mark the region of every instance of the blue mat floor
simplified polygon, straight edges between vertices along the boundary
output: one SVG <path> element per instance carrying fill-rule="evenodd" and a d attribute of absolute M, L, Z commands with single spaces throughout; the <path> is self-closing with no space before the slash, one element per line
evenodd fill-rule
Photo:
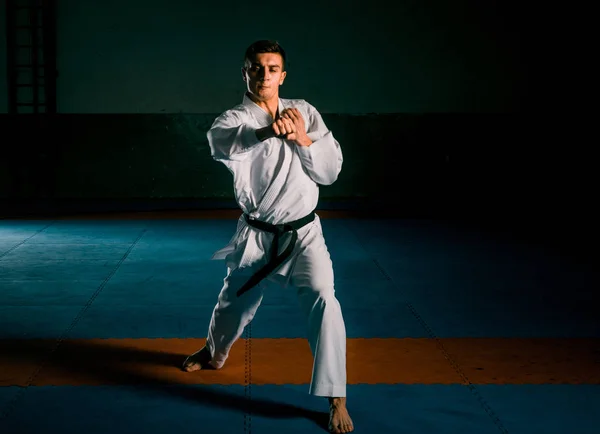
<path fill-rule="evenodd" d="M 324 233 L 335 267 L 336 293 L 344 311 L 348 338 L 507 338 L 600 338 L 598 275 L 590 267 L 552 251 L 480 231 L 455 228 L 430 221 L 322 219 Z M 0 339 L 205 338 L 206 330 L 225 272 L 224 263 L 210 260 L 212 253 L 227 243 L 235 230 L 235 220 L 0 220 Z M 133 386 L 0 386 L 0 433 L 236 433 L 322 433 L 327 420 L 327 401 L 308 395 L 307 385 L 147 385 Z M 599 432 L 600 384 L 348 384 L 348 405 L 358 433 L 443 433 L 594 434 Z M 305 325 L 293 290 L 270 285 L 252 326 L 252 338 L 305 338 Z M 12 355 L 0 352 L 0 361 Z"/>

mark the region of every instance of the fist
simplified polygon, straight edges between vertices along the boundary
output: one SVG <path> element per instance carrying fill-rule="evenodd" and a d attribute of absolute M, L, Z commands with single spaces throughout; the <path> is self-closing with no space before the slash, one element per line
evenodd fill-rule
<path fill-rule="evenodd" d="M 272 123 L 274 133 L 277 137 L 289 139 L 289 136 L 296 132 L 296 128 L 293 122 L 287 118 L 279 117 Z"/>
<path fill-rule="evenodd" d="M 295 108 L 289 108 L 283 110 L 273 124 L 273 130 L 276 136 L 288 140 L 293 141 L 300 145 L 307 146 L 310 141 L 307 136 L 305 122 L 299 110 Z"/>

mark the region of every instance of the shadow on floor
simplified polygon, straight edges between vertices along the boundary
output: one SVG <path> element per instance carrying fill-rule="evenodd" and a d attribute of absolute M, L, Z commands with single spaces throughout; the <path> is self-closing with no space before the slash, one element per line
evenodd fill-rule
<path fill-rule="evenodd" d="M 171 368 L 179 370 L 187 354 L 180 354 L 117 346 L 110 342 L 74 340 L 62 341 L 57 351 L 56 342 L 35 339 L 17 340 L 10 340 L 0 340 L 0 354 L 10 367 L 9 372 L 0 375 L 0 382 L 6 383 L 6 378 L 23 378 L 24 370 L 35 366 L 38 370 L 29 379 L 28 384 L 35 384 L 38 374 L 52 372 L 53 377 L 74 379 L 71 384 L 82 383 L 77 380 L 83 378 L 102 384 L 134 385 L 145 393 L 165 394 L 177 399 L 190 400 L 207 407 L 218 407 L 268 418 L 306 418 L 326 430 L 328 423 L 328 413 L 311 410 L 290 404 L 254 397 L 250 398 L 232 393 L 222 392 L 209 385 L 195 385 L 191 387 L 172 381 L 161 380 L 151 374 L 134 369 L 135 366 L 146 365 L 158 368 Z M 191 373 L 186 375 L 198 375 L 201 373 Z"/>

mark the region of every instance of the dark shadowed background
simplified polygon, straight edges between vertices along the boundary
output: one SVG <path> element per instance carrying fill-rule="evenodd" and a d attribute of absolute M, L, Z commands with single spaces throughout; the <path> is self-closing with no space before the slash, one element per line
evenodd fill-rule
<path fill-rule="evenodd" d="M 283 98 L 303 98 L 315 105 L 343 147 L 346 162 L 336 184 L 321 189 L 321 208 L 348 208 L 391 213 L 396 216 L 442 218 L 495 222 L 497 227 L 521 229 L 538 237 L 591 243 L 595 236 L 595 150 L 578 128 L 567 127 L 570 113 L 583 110 L 569 95 L 583 95 L 585 73 L 572 62 L 581 46 L 566 43 L 566 14 L 527 2 L 421 0 L 352 2 L 303 1 L 256 4 L 234 0 L 227 2 L 203 2 L 195 0 L 61 0 L 41 2 L 47 6 L 41 45 L 55 42 L 56 56 L 46 47 L 47 64 L 56 63 L 55 88 L 49 68 L 39 86 L 57 97 L 55 105 L 49 100 L 45 115 L 24 114 L 34 106 L 14 106 L 33 99 L 33 88 L 19 85 L 27 82 L 26 71 L 17 66 L 31 61 L 27 46 L 26 12 L 7 15 L 7 0 L 1 0 L 0 41 L 0 211 L 3 216 L 70 212 L 171 209 L 234 208 L 230 173 L 211 159 L 205 133 L 218 114 L 240 102 L 245 89 L 239 73 L 245 48 L 256 39 L 277 39 L 288 52 L 288 78 L 280 93 Z M 28 0 L 10 0 L 15 4 L 29 4 Z"/>

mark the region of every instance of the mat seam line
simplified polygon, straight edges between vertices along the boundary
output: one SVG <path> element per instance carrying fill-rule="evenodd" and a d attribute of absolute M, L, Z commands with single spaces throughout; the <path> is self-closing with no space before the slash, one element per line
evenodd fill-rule
<path fill-rule="evenodd" d="M 0 255 L 0 260 L 17 248 L 21 246 L 34 237 L 38 235 L 49 227 L 55 223 L 55 221 L 53 221 L 53 222 L 47 225 L 43 228 L 39 230 L 32 235 L 21 242 L 12 247 Z"/>
<path fill-rule="evenodd" d="M 44 227 L 36 232 L 32 235 L 24 240 L 3 253 L 0 257 L 0 260 L 11 252 L 42 232 L 57 222 L 53 221 Z M 0 421 L 4 420 L 10 411 L 12 407 L 18 399 L 20 394 L 23 394 L 24 392 L 22 387 L 9 402 L 5 405 L 4 409 L 0 415 Z"/>
<path fill-rule="evenodd" d="M 252 379 L 251 367 L 252 361 L 251 357 L 252 355 L 252 338 L 251 321 L 247 326 L 245 332 L 245 382 L 244 391 L 246 406 L 244 414 L 244 433 L 250 434 L 252 430 L 252 397 L 251 393 Z"/>
<path fill-rule="evenodd" d="M 132 250 L 146 232 L 144 228 L 113 269 L 100 285 L 81 309 L 68 327 L 60 336 L 51 350 L 47 354 L 35 370 L 29 377 L 24 386 L 22 386 L 12 399 L 6 404 L 5 409 L 0 416 L 0 421 L 5 420 L 16 405 L 19 400 L 25 393 L 31 385 L 37 378 L 43 369 L 51 359 L 71 331 L 78 323 L 82 317 L 105 287 L 109 280 L 113 277 Z"/>
<path fill-rule="evenodd" d="M 498 429 L 504 434 L 508 434 L 508 431 L 491 407 L 478 391 L 473 383 L 469 379 L 460 366 L 454 359 L 433 330 L 409 301 L 404 301 L 404 303 L 419 323 L 436 343 L 439 349 L 450 365 L 459 376 L 470 391 L 475 397 L 477 399 L 484 410 L 492 420 Z M 390 281 L 393 285 L 397 287 L 396 283 L 394 281 L 387 273 L 376 259 L 371 258 L 385 278 Z"/>
<path fill-rule="evenodd" d="M 479 392 L 444 346 L 441 340 L 409 301 L 405 299 L 403 303 L 431 338 L 435 341 L 438 348 L 454 370 L 463 381 L 471 393 L 478 401 L 486 413 L 499 430 L 504 434 L 509 434 L 507 429 L 488 403 Z M 346 224 L 347 228 L 358 243 L 385 278 L 396 287 L 398 291 L 402 292 L 402 290 L 385 270 L 376 258 L 372 256 L 363 243 L 353 230 Z"/>

